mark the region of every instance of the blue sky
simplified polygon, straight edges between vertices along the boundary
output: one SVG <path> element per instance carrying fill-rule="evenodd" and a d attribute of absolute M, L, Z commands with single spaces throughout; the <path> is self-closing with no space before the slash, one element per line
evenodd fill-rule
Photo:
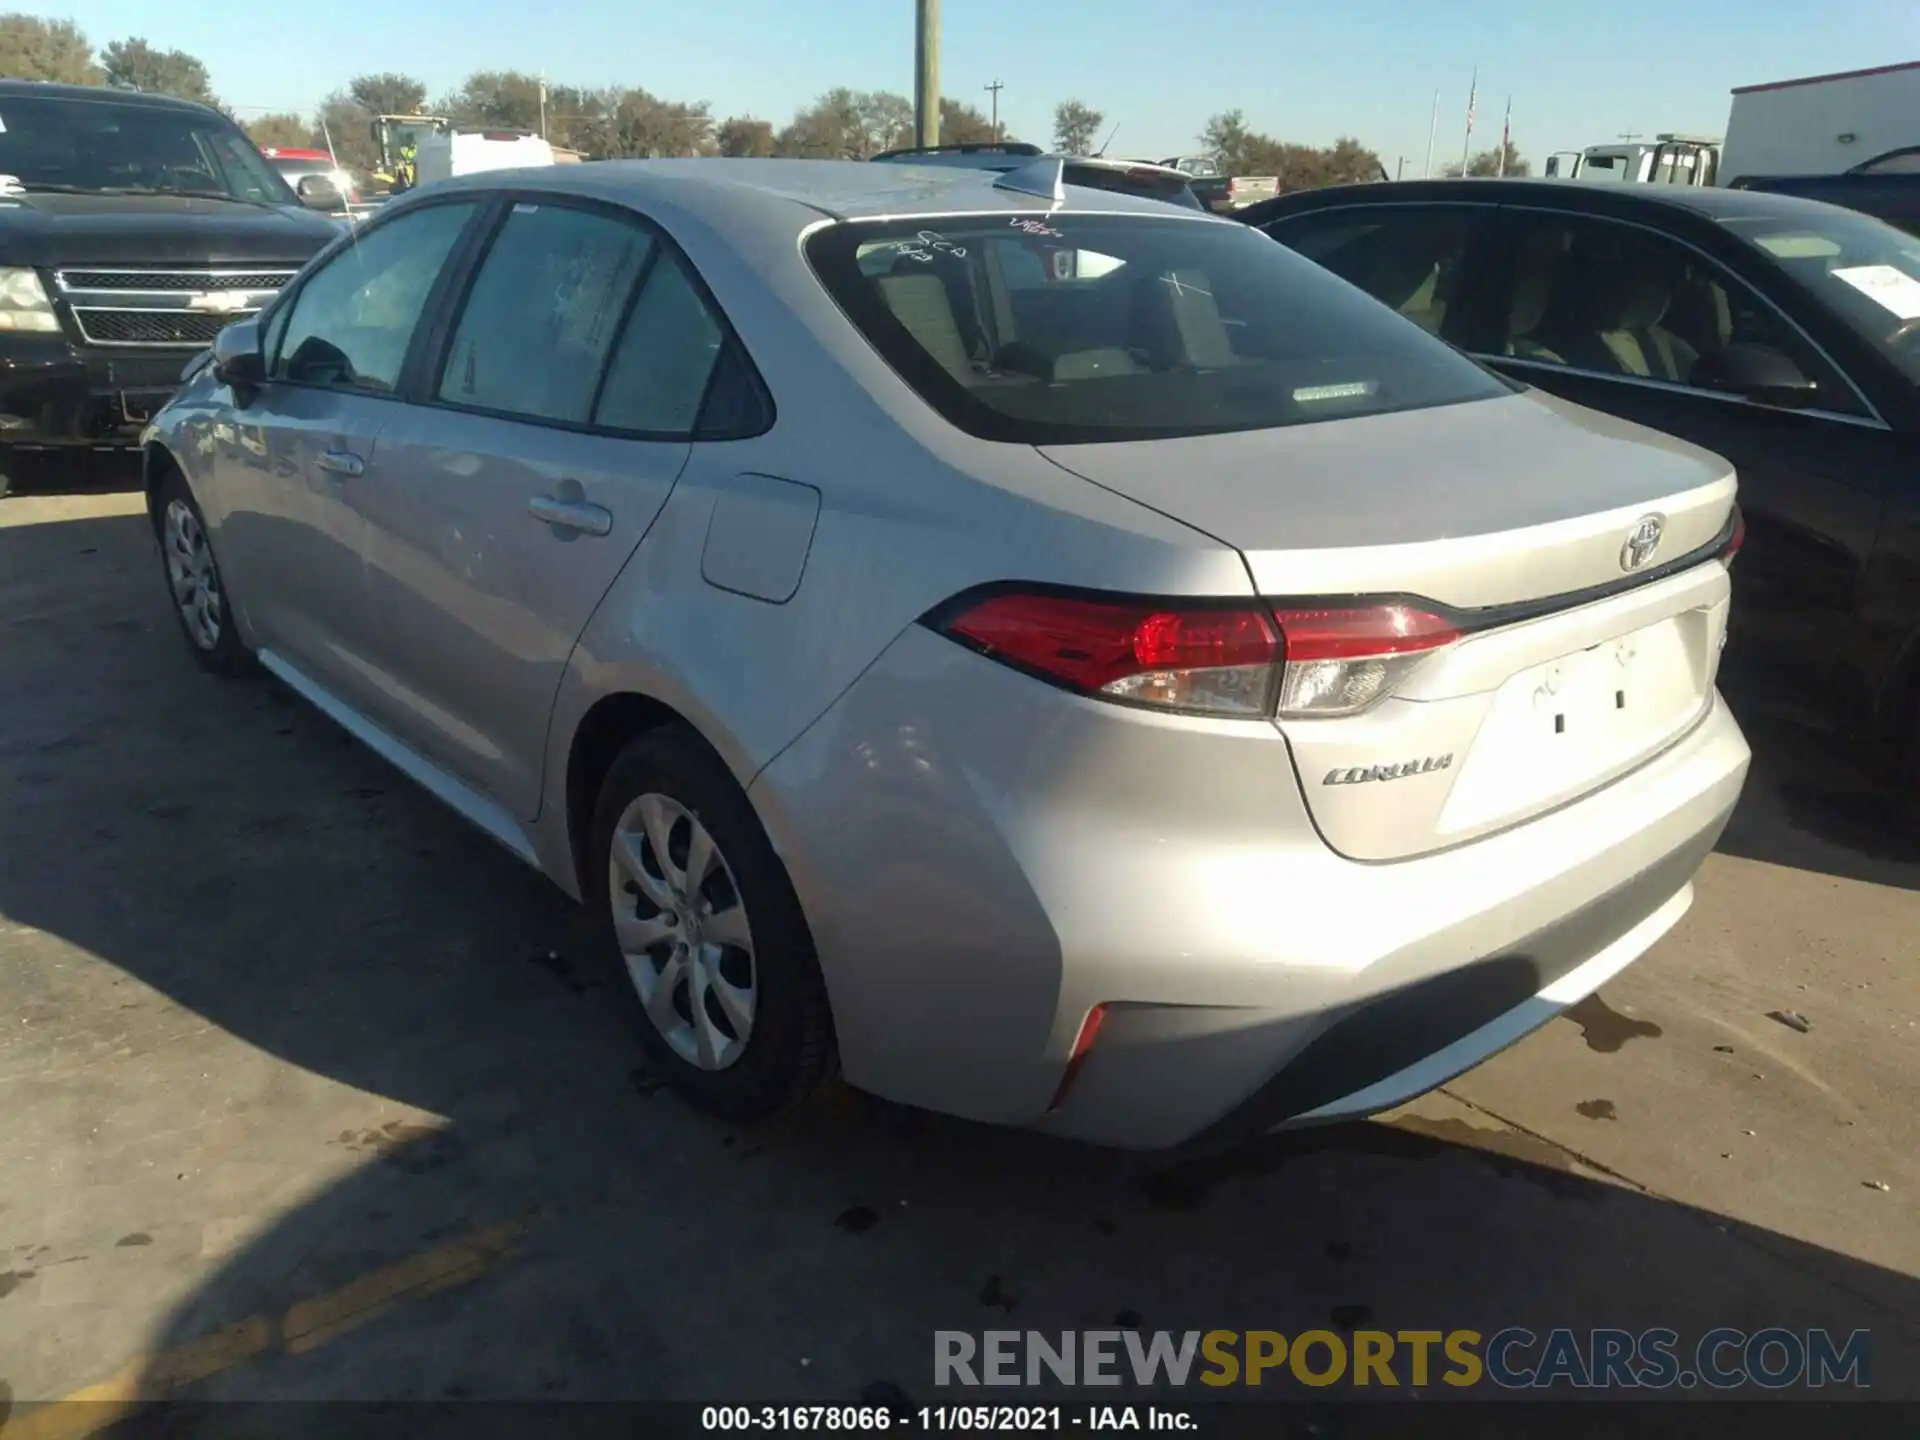
<path fill-rule="evenodd" d="M 987 107 L 986 83 L 1001 80 L 1001 113 L 1014 135 L 1046 141 L 1054 102 L 1077 95 L 1120 126 L 1112 153 L 1154 158 L 1190 150 L 1208 115 L 1238 106 L 1256 130 L 1315 145 L 1349 132 L 1416 176 L 1425 162 L 1434 90 L 1441 91 L 1434 165 L 1460 156 L 1470 73 L 1480 67 L 1476 150 L 1494 142 L 1510 95 L 1515 143 L 1530 157 L 1612 139 L 1620 131 L 1722 131 L 1732 86 L 1920 58 L 1920 5 L 1908 0 L 1676 0 L 1557 1 L 1464 0 L 1452 5 L 1376 0 L 1291 5 L 1268 0 L 943 0 L 942 91 Z M 89 0 L 71 15 L 97 44 L 133 34 L 201 56 L 221 96 L 239 108 L 305 110 L 352 73 L 390 68 L 418 74 L 437 96 L 474 69 L 543 69 L 554 82 L 639 84 L 666 98 L 710 101 L 717 116 L 748 111 L 781 124 L 796 107 L 832 85 L 912 93 L 912 0 L 705 0 L 681 6 L 650 0 L 572 0 L 562 5 L 497 0 L 336 0 L 332 8 L 270 14 L 241 25 L 230 6 L 153 6 L 149 0 Z"/>

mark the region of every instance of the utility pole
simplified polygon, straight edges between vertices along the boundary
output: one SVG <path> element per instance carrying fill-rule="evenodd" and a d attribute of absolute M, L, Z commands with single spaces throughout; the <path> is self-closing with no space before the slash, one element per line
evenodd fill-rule
<path fill-rule="evenodd" d="M 1431 178 L 1434 140 L 1436 131 L 1440 96 L 1440 91 L 1435 89 L 1430 120 L 1430 125 L 1425 164 L 1423 170 L 1423 178 Z"/>
<path fill-rule="evenodd" d="M 993 140 L 996 144 L 1001 140 L 1000 131 L 998 123 L 998 97 L 1004 85 L 997 80 L 983 87 L 991 95 L 991 132 Z"/>
<path fill-rule="evenodd" d="M 916 0 L 916 38 L 914 80 L 915 121 L 918 145 L 923 146 L 939 145 L 940 130 L 939 59 L 939 0 Z"/>
<path fill-rule="evenodd" d="M 1625 142 L 1631 143 L 1641 137 L 1641 132 L 1619 132 L 1616 137 Z"/>
<path fill-rule="evenodd" d="M 1463 177 L 1467 174 L 1477 98 L 1477 64 L 1473 73 L 1467 110 L 1460 172 Z"/>
<path fill-rule="evenodd" d="M 548 100 L 548 90 L 544 70 L 539 77 L 538 88 L 540 115 L 540 133 L 543 140 L 547 138 L 548 134 L 547 104 Z"/>
<path fill-rule="evenodd" d="M 1395 177 L 1396 182 L 1403 180 L 1405 160 L 1403 155 L 1397 161 Z"/>

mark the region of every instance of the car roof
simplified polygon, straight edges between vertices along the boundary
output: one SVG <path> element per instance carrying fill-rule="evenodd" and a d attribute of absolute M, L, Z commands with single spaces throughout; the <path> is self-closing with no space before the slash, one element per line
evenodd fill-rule
<path fill-rule="evenodd" d="M 838 220 L 1031 211 L 1044 214 L 1054 208 L 1047 199 L 997 187 L 1000 173 L 971 167 L 793 159 L 704 158 L 600 161 L 588 165 L 495 171 L 437 182 L 434 187 L 551 189 L 631 202 L 659 199 L 716 226 L 757 221 L 773 226 L 804 225 L 822 217 Z M 1164 218 L 1174 209 L 1163 202 L 1123 193 L 1068 186 L 1067 210 L 1107 213 L 1133 213 Z M 1179 210 L 1183 217 L 1212 220 L 1217 217 Z"/>
<path fill-rule="evenodd" d="M 0 97 L 43 98 L 98 103 L 109 103 L 203 114 L 218 114 L 210 107 L 174 97 L 109 86 L 91 86 L 13 79 L 0 79 Z"/>
<path fill-rule="evenodd" d="M 1363 197 L 1370 203 L 1472 200 L 1477 203 L 1502 204 L 1549 203 L 1648 219 L 1678 211 L 1716 222 L 1740 219 L 1789 221 L 1830 211 L 1833 207 L 1811 200 L 1768 192 L 1716 187 L 1683 187 L 1619 181 L 1598 182 L 1575 179 L 1478 177 L 1418 180 L 1332 187 L 1280 197 L 1241 214 L 1256 223 L 1267 215 L 1285 214 L 1307 198 Z"/>

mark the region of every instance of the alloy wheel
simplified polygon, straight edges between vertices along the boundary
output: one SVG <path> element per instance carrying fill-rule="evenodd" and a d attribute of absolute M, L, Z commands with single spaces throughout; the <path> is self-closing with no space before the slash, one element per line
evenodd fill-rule
<path fill-rule="evenodd" d="M 745 905 L 727 860 L 699 818 L 669 795 L 643 792 L 625 808 L 615 826 L 611 843 L 609 882 L 614 931 L 627 970 L 651 1023 L 677 1055 L 699 1069 L 719 1072 L 738 1061 L 752 1033 L 758 994 L 753 937 Z"/>
<path fill-rule="evenodd" d="M 219 576 L 205 531 L 196 513 L 184 499 L 174 498 L 167 506 L 164 519 L 163 546 L 171 590 L 189 638 L 198 649 L 211 653 L 219 646 L 224 612 Z"/>

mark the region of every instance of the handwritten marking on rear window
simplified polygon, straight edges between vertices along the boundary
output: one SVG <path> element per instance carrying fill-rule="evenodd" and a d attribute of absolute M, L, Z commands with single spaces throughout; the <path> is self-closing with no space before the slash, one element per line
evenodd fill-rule
<path fill-rule="evenodd" d="M 1168 273 L 1158 277 L 1161 281 L 1169 286 L 1176 295 L 1188 295 L 1211 296 L 1211 292 L 1189 280 L 1183 280 L 1178 274 Z"/>
<path fill-rule="evenodd" d="M 1026 235 L 1038 237 L 1064 238 L 1065 233 L 1038 220 L 1014 216 L 1009 222 L 1010 227 Z"/>
<path fill-rule="evenodd" d="M 958 259 L 964 259 L 968 253 L 966 249 L 936 232 L 923 230 L 913 239 L 895 242 L 893 248 L 897 255 L 929 264 L 938 254 L 946 254 Z"/>

